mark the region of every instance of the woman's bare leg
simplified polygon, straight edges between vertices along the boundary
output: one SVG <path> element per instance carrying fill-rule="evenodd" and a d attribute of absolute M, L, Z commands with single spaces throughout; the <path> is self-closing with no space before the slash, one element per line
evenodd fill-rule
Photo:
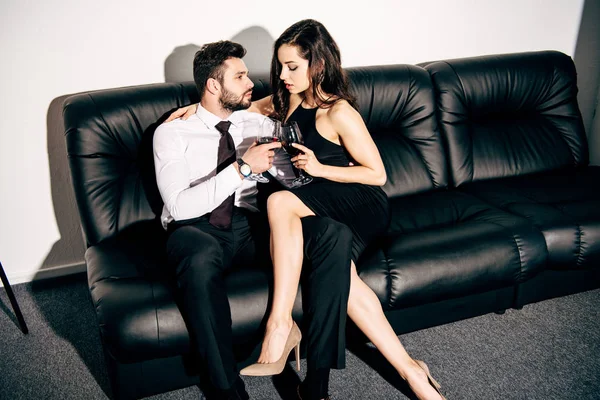
<path fill-rule="evenodd" d="M 272 306 L 258 363 L 271 363 L 277 361 L 281 356 L 292 325 L 291 313 L 297 292 L 303 260 L 303 238 L 300 218 L 314 214 L 292 192 L 282 191 L 270 196 L 268 200 L 268 216 L 271 229 L 271 253 L 274 269 L 274 289 Z M 384 315 L 380 302 L 376 295 L 358 276 L 354 262 L 351 266 L 351 282 L 348 306 L 348 315 L 398 372 L 420 399 L 440 399 L 439 394 L 430 385 L 425 373 L 406 351 Z"/>
<path fill-rule="evenodd" d="M 354 262 L 351 263 L 351 282 L 348 306 L 348 315 L 359 328 L 407 382 L 419 399 L 441 399 L 436 390 L 429 384 L 427 376 L 417 363 L 409 356 L 384 314 L 379 300 L 374 292 L 358 276 Z"/>
<path fill-rule="evenodd" d="M 273 363 L 281 357 L 292 325 L 292 309 L 296 297 L 301 271 L 303 259 L 303 236 L 301 218 L 306 216 L 313 215 L 312 211 L 293 194 L 288 191 L 281 191 L 273 194 L 268 198 L 267 205 L 268 217 L 271 230 L 271 254 L 274 271 L 274 288 L 271 312 L 268 319 L 264 339 L 258 363 Z"/>

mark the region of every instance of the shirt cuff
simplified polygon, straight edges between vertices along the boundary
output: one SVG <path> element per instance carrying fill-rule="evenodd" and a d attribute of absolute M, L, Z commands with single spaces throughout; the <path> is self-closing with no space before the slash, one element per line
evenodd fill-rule
<path fill-rule="evenodd" d="M 233 164 L 227 167 L 218 174 L 220 179 L 222 176 L 222 181 L 225 187 L 229 188 L 228 192 L 231 194 L 234 192 L 242 185 L 243 181 Z"/>

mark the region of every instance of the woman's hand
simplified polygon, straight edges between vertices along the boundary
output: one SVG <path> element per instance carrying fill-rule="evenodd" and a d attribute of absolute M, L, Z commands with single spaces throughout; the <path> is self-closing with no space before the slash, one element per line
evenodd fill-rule
<path fill-rule="evenodd" d="M 169 122 L 175 119 L 180 118 L 183 120 L 186 120 L 191 116 L 195 114 L 197 110 L 198 104 L 193 104 L 188 106 L 184 107 L 178 109 L 172 113 L 170 115 L 164 122 Z"/>
<path fill-rule="evenodd" d="M 301 144 L 293 143 L 292 146 L 302 151 L 305 154 L 300 154 L 290 159 L 296 168 L 301 169 L 305 171 L 309 174 L 314 177 L 318 177 L 322 176 L 323 166 L 318 160 L 313 151 Z"/>

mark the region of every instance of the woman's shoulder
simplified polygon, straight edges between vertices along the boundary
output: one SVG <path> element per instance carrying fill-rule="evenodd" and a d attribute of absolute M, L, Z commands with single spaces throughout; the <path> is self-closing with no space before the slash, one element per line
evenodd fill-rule
<path fill-rule="evenodd" d="M 357 111 L 347 100 L 343 99 L 338 99 L 332 106 L 325 109 L 327 115 L 330 120 L 335 123 L 336 122 L 345 120 L 349 118 L 355 117 L 359 115 Z"/>
<path fill-rule="evenodd" d="M 363 132 L 365 126 L 361 115 L 347 100 L 341 99 L 327 109 L 323 110 L 326 119 L 338 135 L 342 136 L 353 135 L 353 134 Z"/>

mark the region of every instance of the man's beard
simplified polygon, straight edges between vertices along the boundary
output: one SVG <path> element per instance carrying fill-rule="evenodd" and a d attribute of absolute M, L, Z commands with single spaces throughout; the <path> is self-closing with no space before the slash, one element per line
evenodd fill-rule
<path fill-rule="evenodd" d="M 250 90 L 245 92 L 242 96 L 238 97 L 232 92 L 228 90 L 223 86 L 222 89 L 222 95 L 219 100 L 221 106 L 226 110 L 233 112 L 235 111 L 248 109 L 251 105 L 251 100 L 244 100 L 246 94 L 252 91 Z"/>

